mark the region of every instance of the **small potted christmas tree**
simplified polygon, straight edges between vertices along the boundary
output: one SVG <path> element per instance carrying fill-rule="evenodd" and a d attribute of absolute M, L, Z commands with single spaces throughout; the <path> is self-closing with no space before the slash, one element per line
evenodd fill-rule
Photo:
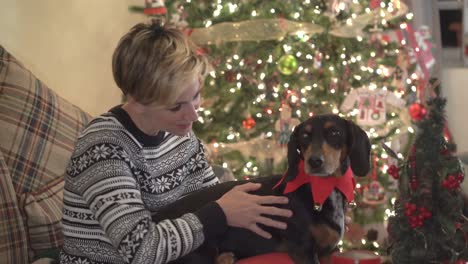
<path fill-rule="evenodd" d="M 468 220 L 463 214 L 463 200 L 460 188 L 460 184 L 464 178 L 463 166 L 460 161 L 453 153 L 454 149 L 444 136 L 444 128 L 446 124 L 445 113 L 446 100 L 440 94 L 439 85 L 432 82 L 433 96 L 427 102 L 427 113 L 417 121 L 413 119 L 417 127 L 417 133 L 405 160 L 399 160 L 398 166 L 389 167 L 389 173 L 398 179 L 398 197 L 395 204 L 395 215 L 389 219 L 388 228 L 391 245 L 389 251 L 393 263 L 403 264 L 408 263 L 465 263 L 468 259 Z M 388 149 L 386 149 L 393 156 L 397 156 Z"/>

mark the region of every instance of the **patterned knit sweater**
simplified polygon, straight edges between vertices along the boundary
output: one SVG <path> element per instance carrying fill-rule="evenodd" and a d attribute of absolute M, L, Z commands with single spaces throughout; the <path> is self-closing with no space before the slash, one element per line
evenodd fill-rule
<path fill-rule="evenodd" d="M 75 149 L 66 172 L 66 181 L 64 193 L 63 224 L 64 244 L 60 257 L 62 263 L 165 263 L 193 251 L 206 240 L 213 238 L 226 230 L 227 226 L 225 216 L 221 208 L 214 202 L 207 205 L 198 211 L 184 215 L 178 219 L 166 220 L 156 223 L 152 222 L 151 214 L 157 214 L 158 209 L 170 204 L 190 192 L 219 183 L 205 158 L 203 147 L 193 133 L 182 137 L 163 132 L 155 136 L 148 136 L 138 129 L 129 116 L 121 107 L 115 107 L 111 111 L 96 118 L 86 127 L 78 139 Z"/>

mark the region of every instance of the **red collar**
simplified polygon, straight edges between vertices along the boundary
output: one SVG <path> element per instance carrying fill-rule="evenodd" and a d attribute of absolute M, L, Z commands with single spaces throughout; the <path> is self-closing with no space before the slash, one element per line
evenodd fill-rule
<path fill-rule="evenodd" d="M 301 186 L 307 183 L 310 183 L 312 198 L 316 205 L 321 206 L 332 192 L 335 188 L 342 192 L 346 199 L 347 199 L 348 203 L 354 200 L 354 191 L 356 184 L 350 166 L 347 170 L 343 176 L 339 177 L 327 176 L 328 177 L 310 175 L 306 174 L 304 168 L 304 162 L 305 161 L 301 160 L 298 165 L 299 172 L 297 176 L 294 180 L 287 183 L 285 188 L 282 194 L 287 194 L 293 192 Z M 284 178 L 284 175 L 283 178 L 274 188 L 280 185 Z"/>

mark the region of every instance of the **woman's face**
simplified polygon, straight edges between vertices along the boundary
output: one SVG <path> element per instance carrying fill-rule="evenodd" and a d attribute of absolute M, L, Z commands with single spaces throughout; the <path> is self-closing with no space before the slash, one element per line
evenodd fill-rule
<path fill-rule="evenodd" d="M 199 78 L 195 78 L 187 83 L 183 93 L 177 99 L 175 104 L 161 108 L 159 107 L 155 108 L 150 106 L 147 106 L 152 109 L 147 109 L 150 113 L 152 121 L 158 130 L 162 130 L 181 136 L 187 135 L 192 129 L 192 125 L 198 118 L 197 110 L 200 106 L 200 82 Z"/>

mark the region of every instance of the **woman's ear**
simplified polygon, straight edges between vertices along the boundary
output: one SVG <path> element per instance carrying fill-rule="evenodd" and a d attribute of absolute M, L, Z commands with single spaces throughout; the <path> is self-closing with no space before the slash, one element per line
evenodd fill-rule
<path fill-rule="evenodd" d="M 365 176 L 369 173 L 370 169 L 370 151 L 371 147 L 369 139 L 365 131 L 351 121 L 347 121 L 348 125 L 349 134 L 350 136 L 348 142 L 349 153 L 349 157 L 351 164 L 351 168 L 353 172 L 356 176 Z"/>
<path fill-rule="evenodd" d="M 286 182 L 292 180 L 297 176 L 298 172 L 298 166 L 299 162 L 302 157 L 302 154 L 300 153 L 300 149 L 298 141 L 299 133 L 301 129 L 301 124 L 297 126 L 296 126 L 293 132 L 290 137 L 288 144 L 287 151 L 287 156 L 288 166 L 286 175 L 285 180 Z"/>

